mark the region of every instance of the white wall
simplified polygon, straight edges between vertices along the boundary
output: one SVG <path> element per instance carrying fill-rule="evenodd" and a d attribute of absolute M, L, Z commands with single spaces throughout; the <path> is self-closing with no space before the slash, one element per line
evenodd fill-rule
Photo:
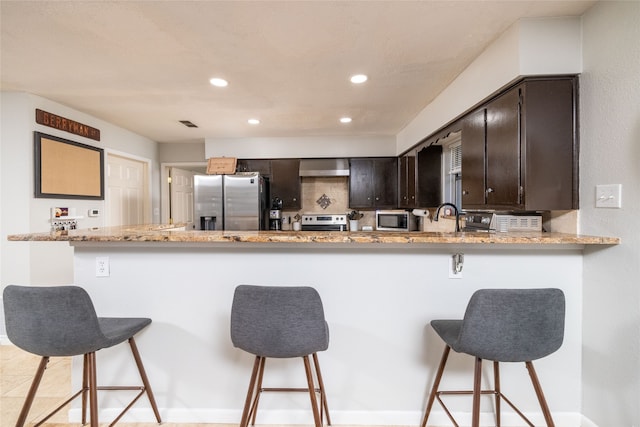
<path fill-rule="evenodd" d="M 357 157 L 363 156 L 396 156 L 394 136 L 348 137 L 334 136 L 336 137 L 297 137 L 275 138 L 206 138 L 205 143 L 206 157 L 271 158 Z"/>
<path fill-rule="evenodd" d="M 77 215 L 85 217 L 79 223 L 79 227 L 84 228 L 104 225 L 104 216 L 89 219 L 86 212 L 91 208 L 97 208 L 104 213 L 104 201 L 34 198 L 34 175 L 33 132 L 37 131 L 74 141 L 102 148 L 107 152 L 126 153 L 152 162 L 151 180 L 152 186 L 152 206 L 159 209 L 159 173 L 157 143 L 65 106 L 40 97 L 24 93 L 2 92 L 0 96 L 1 107 L 0 160 L 1 191 L 0 198 L 0 285 L 4 286 L 11 283 L 30 284 L 52 284 L 71 283 L 73 279 L 73 250 L 67 243 L 7 242 L 7 235 L 49 231 L 50 208 L 57 206 L 76 208 Z M 96 141 L 34 123 L 36 107 L 99 129 L 101 133 L 101 141 Z"/>
<path fill-rule="evenodd" d="M 564 18 L 521 20 L 510 28 L 492 44 L 451 83 L 446 89 L 397 135 L 397 154 L 405 151 L 456 118 L 464 112 L 498 90 L 521 76 L 528 75 L 555 74 L 576 74 L 581 71 L 580 52 L 580 19 L 576 17 Z"/>
<path fill-rule="evenodd" d="M 584 73 L 581 77 L 581 149 L 580 230 L 586 234 L 620 236 L 622 241 L 621 245 L 605 250 L 588 251 L 584 257 L 583 400 L 583 413 L 600 426 L 640 427 L 640 278 L 640 147 L 640 1 L 624 2 L 598 2 L 583 18 Z M 622 209 L 598 209 L 594 208 L 596 184 L 623 184 Z"/>
<path fill-rule="evenodd" d="M 567 308 L 565 340 L 560 350 L 534 363 L 558 427 L 580 427 L 582 298 L 580 269 L 582 261 L 580 247 L 557 249 L 552 247 L 522 248 L 468 245 L 437 245 L 390 249 L 383 245 L 354 245 L 344 248 L 318 245 L 236 244 L 105 244 L 79 243 L 76 249 L 76 280 L 84 285 L 96 303 L 96 309 L 105 316 L 141 316 L 153 318 L 151 326 L 141 333 L 137 342 L 165 422 L 214 423 L 237 423 L 246 394 L 253 356 L 233 347 L 228 332 L 233 289 L 240 284 L 287 285 L 310 285 L 317 288 L 322 297 L 331 336 L 329 349 L 319 354 L 332 420 L 335 425 L 418 425 L 444 345 L 427 323 L 434 318 L 460 318 L 472 292 L 479 288 L 498 288 L 559 286 L 566 292 Z M 261 399 L 258 424 L 310 425 L 308 394 L 295 395 L 266 395 Z M 541 413 L 524 364 L 504 364 L 501 371 L 502 390 L 527 414 L 533 414 L 535 425 L 542 425 Z M 98 355 L 102 379 L 116 378 L 135 384 L 137 380 L 126 345 Z M 305 386 L 301 360 L 281 361 L 272 359 L 267 364 L 264 387 Z M 454 389 L 467 389 L 473 383 L 473 358 L 454 353 L 442 386 Z M 465 253 L 463 279 L 448 279 L 452 252 Z M 130 421 L 152 421 L 147 400 L 142 398 L 132 410 Z M 95 256 L 109 256 L 112 276 L 95 278 Z M 470 399 L 453 399 L 453 410 L 468 420 L 471 409 Z M 436 405 L 429 425 L 450 425 L 443 411 Z M 101 402 L 101 410 L 113 413 L 118 404 L 116 395 L 108 395 Z M 510 411 L 505 408 L 503 425 L 524 425 Z M 492 420 L 490 398 L 481 405 L 487 419 Z M 81 368 L 74 363 L 74 382 L 79 383 Z M 484 379 L 491 378 L 491 364 L 486 363 Z"/>

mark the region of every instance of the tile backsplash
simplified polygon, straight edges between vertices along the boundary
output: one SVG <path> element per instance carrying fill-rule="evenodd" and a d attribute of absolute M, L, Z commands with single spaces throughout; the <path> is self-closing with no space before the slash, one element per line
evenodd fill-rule
<path fill-rule="evenodd" d="M 302 214 L 318 213 L 337 214 L 345 214 L 350 211 L 348 204 L 349 200 L 348 187 L 348 177 L 301 177 L 301 184 L 302 208 L 298 211 L 284 211 L 283 215 L 292 219 L 297 213 Z M 360 221 L 360 226 L 374 225 L 374 212 L 370 212 L 363 211 L 364 216 Z M 284 224 L 285 230 L 288 225 Z M 321 207 L 324 203 L 325 208 Z"/>

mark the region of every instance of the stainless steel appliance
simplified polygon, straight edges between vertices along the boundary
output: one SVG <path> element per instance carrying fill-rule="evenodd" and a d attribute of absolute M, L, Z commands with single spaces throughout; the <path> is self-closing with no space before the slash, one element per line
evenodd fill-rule
<path fill-rule="evenodd" d="M 258 173 L 251 172 L 233 175 L 194 175 L 194 228 L 200 230 L 264 230 L 266 222 L 267 196 L 267 191 L 264 178 Z"/>
<path fill-rule="evenodd" d="M 347 218 L 346 214 L 306 214 L 302 216 L 301 231 L 346 231 L 347 227 Z"/>
<path fill-rule="evenodd" d="M 503 232 L 526 231 L 542 231 L 542 217 L 540 214 L 527 212 L 519 213 L 512 212 L 506 213 L 501 213 L 489 211 L 468 211 L 464 213 L 465 219 L 465 226 L 463 231 L 468 232 Z"/>
<path fill-rule="evenodd" d="M 269 212 L 269 230 L 282 230 L 282 200 L 276 196 L 272 201 L 271 208 Z"/>
<path fill-rule="evenodd" d="M 418 228 L 418 224 L 417 217 L 408 211 L 400 210 L 378 210 L 376 213 L 376 230 L 383 231 L 398 231 L 403 232 L 416 231 Z"/>

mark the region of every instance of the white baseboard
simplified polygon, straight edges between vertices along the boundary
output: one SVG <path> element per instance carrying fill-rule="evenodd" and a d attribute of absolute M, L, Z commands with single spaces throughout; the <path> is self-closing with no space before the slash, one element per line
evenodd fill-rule
<path fill-rule="evenodd" d="M 332 425 L 401 426 L 420 426 L 423 414 L 417 411 L 331 411 Z M 231 424 L 238 423 L 241 417 L 241 411 L 237 410 L 194 408 L 160 409 L 162 421 L 166 423 L 212 423 Z M 309 410 L 260 410 L 258 414 L 258 424 L 301 425 L 312 425 L 313 421 Z M 567 412 L 552 413 L 557 427 L 599 427 L 579 413 Z M 122 422 L 155 422 L 155 418 L 150 408 L 133 408 L 122 418 Z M 433 411 L 430 416 L 428 426 L 450 426 L 451 422 L 443 411 Z M 522 421 L 515 413 L 504 413 L 502 417 L 502 425 L 524 425 Z M 119 414 L 120 409 L 101 409 L 99 416 L 101 420 L 111 420 Z M 453 413 L 456 418 L 463 427 L 471 424 L 471 418 L 469 413 Z M 81 412 L 79 408 L 74 408 L 69 411 L 69 421 L 75 423 L 80 422 Z M 541 413 L 526 413 L 535 425 L 544 425 L 544 419 Z M 494 425 L 494 418 L 492 413 L 483 413 L 481 417 L 481 425 Z"/>

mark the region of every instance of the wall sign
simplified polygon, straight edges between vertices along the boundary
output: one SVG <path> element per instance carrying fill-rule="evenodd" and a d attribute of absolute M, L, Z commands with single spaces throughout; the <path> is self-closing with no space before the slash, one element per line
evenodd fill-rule
<path fill-rule="evenodd" d="M 98 141 L 100 141 L 100 130 L 66 118 L 38 109 L 36 109 L 36 123 L 85 137 Z"/>

